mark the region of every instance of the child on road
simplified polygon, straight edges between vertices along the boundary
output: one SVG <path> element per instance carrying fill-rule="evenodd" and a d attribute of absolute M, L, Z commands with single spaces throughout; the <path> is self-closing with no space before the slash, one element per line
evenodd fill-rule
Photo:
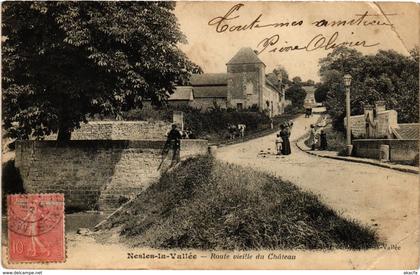
<path fill-rule="evenodd" d="M 277 136 L 275 142 L 276 147 L 277 151 L 277 155 L 281 155 L 282 147 L 282 143 L 283 141 L 281 137 L 280 138 L 280 134 L 277 134 Z"/>

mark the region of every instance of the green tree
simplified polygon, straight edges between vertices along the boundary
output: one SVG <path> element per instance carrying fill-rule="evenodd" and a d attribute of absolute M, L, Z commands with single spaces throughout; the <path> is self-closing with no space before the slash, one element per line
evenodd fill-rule
<path fill-rule="evenodd" d="M 302 81 L 301 77 L 297 76 L 292 79 L 293 84 L 300 85 L 302 85 Z"/>
<path fill-rule="evenodd" d="M 304 102 L 306 95 L 306 91 L 300 86 L 302 85 L 294 84 L 288 88 L 285 92 L 285 98 L 289 100 L 291 100 L 293 108 L 295 108 L 299 110 L 303 108 Z"/>
<path fill-rule="evenodd" d="M 318 102 L 323 102 L 326 100 L 328 91 L 329 90 L 327 85 L 324 83 L 320 82 L 315 84 L 315 93 L 314 91 L 315 100 Z"/>
<path fill-rule="evenodd" d="M 283 89 L 286 85 L 290 84 L 289 76 L 287 70 L 281 65 L 277 65 L 273 72 L 277 77 L 280 81 L 281 80 L 282 87 Z"/>
<path fill-rule="evenodd" d="M 281 82 L 279 81 L 281 81 L 277 76 L 277 75 L 273 73 L 270 73 L 266 75 L 267 80 L 268 80 L 277 87 L 278 87 Z"/>
<path fill-rule="evenodd" d="M 3 69 L 2 73 L 4 126 L 12 137 L 25 139 L 32 135 L 41 138 L 46 135 L 58 132 L 58 140 L 68 140 L 73 129 L 80 127 L 80 123 L 95 114 L 116 115 L 131 108 L 142 106 L 143 99 L 149 99 L 156 105 L 162 104 L 173 91 L 175 85 L 185 83 L 192 72 L 201 71 L 178 49 L 177 44 L 186 42 L 173 13 L 175 2 L 124 2 L 87 1 L 83 2 L 7 2 L 3 4 L 2 22 L 3 32 Z"/>
<path fill-rule="evenodd" d="M 315 85 L 315 81 L 314 81 L 310 79 L 306 80 L 308 81 L 303 82 L 303 85 L 306 86 L 314 86 Z"/>
<path fill-rule="evenodd" d="M 354 115 L 363 113 L 363 104 L 372 104 L 377 100 L 384 100 L 388 109 L 395 109 L 398 113 L 399 122 L 418 122 L 419 114 L 418 98 L 419 76 L 419 58 L 418 49 L 413 49 L 408 56 L 400 54 L 392 50 L 385 51 L 381 50 L 374 55 L 363 55 L 359 52 L 353 49 L 343 48 L 337 48 L 326 57 L 320 60 L 320 72 L 322 83 L 318 89 L 321 89 L 324 94 L 326 90 L 325 103 L 328 111 L 334 120 L 334 126 L 338 129 L 343 129 L 343 119 L 345 115 L 345 98 L 342 80 L 343 75 L 347 73 L 352 74 L 351 95 L 351 113 Z"/>

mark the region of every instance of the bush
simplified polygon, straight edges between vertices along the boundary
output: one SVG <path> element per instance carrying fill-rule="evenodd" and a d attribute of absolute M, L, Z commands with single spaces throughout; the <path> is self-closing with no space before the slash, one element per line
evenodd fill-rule
<path fill-rule="evenodd" d="M 123 239 L 132 245 L 166 249 L 214 249 L 218 250 L 277 249 L 365 249 L 379 246 L 376 233 L 369 228 L 363 227 L 354 222 L 339 217 L 337 213 L 320 202 L 315 195 L 302 191 L 294 185 L 264 173 L 230 164 L 219 162 L 210 157 L 202 157 L 188 160 L 161 177 L 159 182 L 152 185 L 135 199 L 124 207 L 119 213 L 111 217 L 101 228 L 106 230 L 117 227 Z"/>
<path fill-rule="evenodd" d="M 328 150 L 341 152 L 339 151 L 346 151 L 346 138 L 344 133 L 343 132 L 334 130 L 332 127 L 328 127 L 324 129 L 326 133 L 328 145 Z"/>
<path fill-rule="evenodd" d="M 146 104 L 140 109 L 134 109 L 129 111 L 125 113 L 123 113 L 123 119 L 131 121 L 136 120 L 157 121 L 172 121 L 172 111 L 171 111 L 167 109 L 159 109 L 148 104 Z"/>
<path fill-rule="evenodd" d="M 230 124 L 246 124 L 246 133 L 258 131 L 264 129 L 268 129 L 270 126 L 270 119 L 266 114 L 251 109 L 247 110 L 239 111 L 232 109 L 227 109 L 213 108 L 205 112 L 189 106 L 181 106 L 157 109 L 146 105 L 143 109 L 133 110 L 123 115 L 126 120 L 157 120 L 172 121 L 172 111 L 182 111 L 184 114 L 185 127 L 190 128 L 197 137 L 197 138 L 216 139 L 225 139 L 228 135 L 227 125 Z"/>
<path fill-rule="evenodd" d="M 303 108 L 296 107 L 292 105 L 287 105 L 289 106 L 286 106 L 284 112 L 287 114 L 294 115 L 305 112 Z"/>

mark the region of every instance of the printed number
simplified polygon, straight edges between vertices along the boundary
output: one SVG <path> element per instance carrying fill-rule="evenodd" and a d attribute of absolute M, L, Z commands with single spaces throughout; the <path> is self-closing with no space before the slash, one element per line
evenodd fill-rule
<path fill-rule="evenodd" d="M 17 242 L 12 242 L 12 249 L 13 253 L 15 253 L 22 254 L 24 250 L 24 244 L 20 241 L 15 241 Z"/>

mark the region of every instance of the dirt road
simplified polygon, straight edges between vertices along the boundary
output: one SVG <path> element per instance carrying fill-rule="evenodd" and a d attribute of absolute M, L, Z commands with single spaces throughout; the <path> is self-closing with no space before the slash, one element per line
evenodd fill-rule
<path fill-rule="evenodd" d="M 303 189 L 308 190 L 320 196 L 322 201 L 340 213 L 345 217 L 358 220 L 363 224 L 377 228 L 380 236 L 388 244 L 398 244 L 402 246 L 410 246 L 418 243 L 419 211 L 419 179 L 417 175 L 369 165 L 316 157 L 303 152 L 297 148 L 294 141 L 306 133 L 309 129 L 310 124 L 317 121 L 319 114 L 309 118 L 299 117 L 294 122 L 291 139 L 292 149 L 292 154 L 288 156 L 276 156 L 274 143 L 275 134 L 256 139 L 243 143 L 220 148 L 217 152 L 217 158 L 224 161 L 250 167 L 271 173 L 285 180 L 289 180 Z"/>

